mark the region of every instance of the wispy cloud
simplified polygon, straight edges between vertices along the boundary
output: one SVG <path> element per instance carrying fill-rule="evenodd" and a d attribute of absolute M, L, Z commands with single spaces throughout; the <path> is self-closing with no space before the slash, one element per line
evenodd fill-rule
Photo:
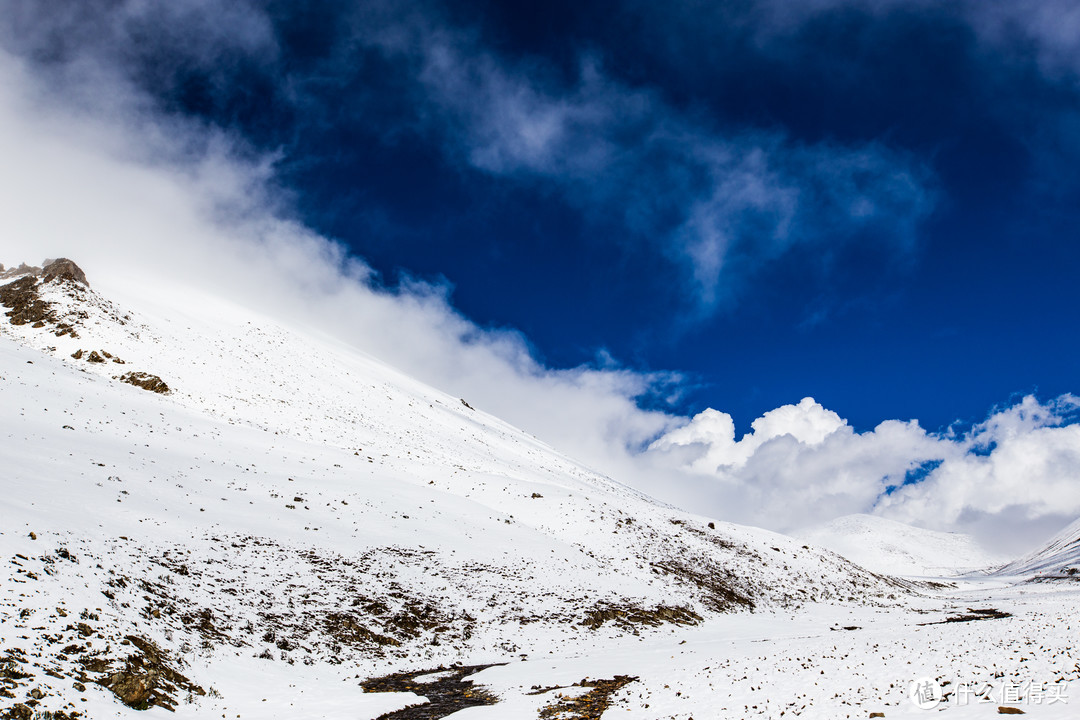
<path fill-rule="evenodd" d="M 987 52 L 996 55 L 995 62 L 1036 62 L 1047 78 L 1060 79 L 1065 75 L 1080 76 L 1080 8 L 1070 0 L 1046 0 L 1037 4 L 1017 0 L 964 0 L 952 3 L 941 3 L 930 0 L 814 0 L 810 2 L 792 3 L 781 0 L 756 0 L 752 2 L 726 8 L 714 8 L 711 13 L 703 13 L 699 4 L 691 1 L 682 5 L 686 13 L 695 14 L 702 23 L 723 20 L 750 30 L 760 44 L 768 44 L 780 37 L 799 32 L 809 23 L 839 12 L 857 12 L 884 21 L 893 16 L 919 16 L 965 25 L 976 42 Z"/>
<path fill-rule="evenodd" d="M 110 102 L 86 106 L 59 92 L 42 92 L 41 78 L 19 61 L 0 50 L 0 187 L 8 211 L 0 215 L 0 254 L 8 264 L 59 256 L 75 258 L 103 289 L 143 283 L 161 293 L 209 292 L 286 323 L 328 334 L 525 429 L 598 467 L 629 462 L 631 452 L 677 421 L 666 413 L 640 410 L 636 399 L 669 391 L 679 378 L 671 373 L 642 373 L 612 365 L 552 369 L 537 361 L 526 339 L 513 330 L 482 328 L 451 307 L 446 288 L 414 280 L 388 290 L 375 283 L 370 269 L 341 245 L 311 231 L 292 217 L 272 174 L 272 158 L 252 156 L 250 148 L 205 125 L 149 112 L 136 91 L 116 74 L 108 75 Z"/>
<path fill-rule="evenodd" d="M 1080 429 L 1068 422 L 1076 403 L 1070 396 L 1043 405 L 1029 398 L 962 435 L 929 433 L 916 422 L 886 421 L 870 432 L 856 433 L 840 416 L 809 400 L 763 414 L 747 436 L 737 439 L 733 419 L 715 410 L 692 419 L 641 409 L 637 400 L 677 392 L 681 380 L 676 374 L 635 372 L 603 359 L 595 366 L 561 369 L 544 366 L 518 332 L 479 327 L 453 308 L 446 288 L 416 281 L 381 289 L 364 262 L 295 219 L 285 191 L 275 183 L 275 154 L 259 153 L 231 133 L 162 109 L 124 63 L 122 51 L 75 37 L 104 23 L 103 38 L 132 44 L 128 13 L 155 12 L 130 2 L 112 20 L 36 17 L 38 38 L 3 36 L 16 55 L 0 50 L 0 180 L 6 207 L 0 218 L 0 248 L 7 263 L 60 255 L 74 257 L 102 282 L 134 275 L 178 287 L 202 287 L 282 319 L 326 332 L 539 435 L 567 452 L 643 490 L 709 514 L 783 530 L 848 512 L 874 511 L 948 529 L 971 527 L 992 536 L 980 520 L 1011 512 L 1018 524 L 1039 527 L 1080 511 Z M 585 212 L 618 214 L 628 231 L 653 238 L 658 252 L 681 264 L 699 308 L 714 309 L 728 297 L 729 285 L 796 246 L 826 249 L 835 243 L 874 241 L 904 254 L 934 200 L 925 165 L 878 142 L 853 146 L 798 143 L 775 131 L 726 130 L 673 108 L 656 92 L 615 81 L 586 56 L 569 82 L 534 62 L 508 61 L 483 48 L 474 34 L 436 30 L 384 8 L 348 41 L 399 63 L 410 83 L 415 128 L 465 170 L 548 187 Z M 232 6 L 248 27 L 237 44 L 212 28 L 212 6 L 193 3 L 164 32 L 198 43 L 202 27 L 219 49 L 194 51 L 192 61 L 278 52 L 259 11 L 243 4 Z M 30 4 L 9 2 L 3 7 L 31 18 Z"/>
<path fill-rule="evenodd" d="M 480 172 L 549 186 L 586 213 L 622 217 L 627 230 L 652 243 L 658 252 L 682 266 L 691 302 L 704 314 L 734 299 L 743 281 L 762 265 L 800 244 L 835 248 L 857 237 L 869 238 L 900 254 L 912 248 L 918 225 L 931 212 L 935 200 L 931 170 L 914 157 L 874 142 L 851 147 L 833 143 L 806 144 L 792 141 L 778 131 L 720 129 L 670 106 L 653 90 L 628 86 L 606 75 L 596 58 L 583 57 L 573 83 L 561 83 L 533 63 L 510 63 L 479 47 L 472 35 L 424 32 L 407 50 L 417 67 L 429 128 L 449 154 Z"/>
<path fill-rule="evenodd" d="M 929 168 L 917 159 L 881 144 L 800 143 L 775 130 L 725 128 L 673 107 L 652 87 L 633 87 L 608 75 L 599 59 L 584 53 L 570 79 L 540 58 L 504 57 L 488 48 L 477 31 L 444 23 L 437 5 L 408 8 L 373 0 L 342 11 L 334 44 L 312 68 L 284 67 L 272 18 L 261 5 L 244 1 L 222 4 L 198 1 L 161 5 L 140 2 L 65 4 L 4 0 L 7 17 L 5 44 L 43 69 L 65 76 L 72 92 L 105 86 L 146 90 L 140 102 L 162 99 L 197 91 L 212 101 L 250 68 L 270 79 L 284 102 L 293 104 L 297 116 L 320 117 L 342 102 L 339 94 L 376 59 L 395 73 L 394 99 L 403 109 L 371 132 L 396 139 L 404 123 L 462 168 L 554 193 L 589 218 L 620 219 L 627 235 L 681 270 L 684 281 L 671 292 L 684 297 L 691 315 L 707 315 L 734 299 L 757 269 L 796 246 L 816 245 L 825 250 L 868 239 L 890 252 L 903 253 L 912 247 L 918 225 L 935 205 Z M 381 116 L 360 98 L 356 111 L 377 125 Z M 102 73 L 126 76 L 127 86 L 101 81 Z M 97 91 L 89 92 L 87 102 L 101 102 Z"/>

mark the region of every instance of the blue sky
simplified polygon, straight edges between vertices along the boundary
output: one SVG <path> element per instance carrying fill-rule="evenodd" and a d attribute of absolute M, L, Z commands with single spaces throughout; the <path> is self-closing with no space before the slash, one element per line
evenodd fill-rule
<path fill-rule="evenodd" d="M 742 428 L 766 410 L 811 395 L 862 429 L 888 418 L 918 418 L 929 429 L 982 420 L 992 408 L 1027 392 L 1050 398 L 1075 389 L 1075 276 L 1080 193 L 1075 170 L 1079 55 L 1015 3 L 970 3 L 942 11 L 933 4 L 850 1 L 793 10 L 780 2 L 550 3 L 524 8 L 518 3 L 268 3 L 234 19 L 251 23 L 250 45 L 206 56 L 150 17 L 126 57 L 132 77 L 169 112 L 203 118 L 244 138 L 255 150 L 279 152 L 278 177 L 295 195 L 296 212 L 314 229 L 342 241 L 393 286 L 405 275 L 450 285 L 454 305 L 480 325 L 519 329 L 549 365 L 568 367 L 609 357 L 632 368 L 676 370 L 690 377 L 682 408 L 724 407 Z M 1060 22 L 1076 22 L 1074 8 L 1059 4 Z"/>
<path fill-rule="evenodd" d="M 215 192 L 206 247 L 256 217 L 289 223 L 329 288 L 358 277 L 357 306 L 396 297 L 404 307 L 389 313 L 413 334 L 357 323 L 373 352 L 436 385 L 462 393 L 617 476 L 673 501 L 731 509 L 732 517 L 765 524 L 815 477 L 808 518 L 875 510 L 911 522 L 959 484 L 967 488 L 943 527 L 979 529 L 987 516 L 1045 530 L 1080 511 L 1080 439 L 1076 419 L 1076 268 L 1080 266 L 1080 9 L 1070 2 L 884 0 L 605 2 L 359 2 L 0 0 L 0 67 L 11 91 L 1 99 L 11 152 L 78 141 L 86 128 L 124 139 L 102 167 L 135 160 L 165 178 L 190 177 L 192 198 Z M 992 478 L 1007 496 L 1029 477 L 1044 477 L 1046 492 L 1072 492 L 1057 508 L 1020 499 L 979 505 Z M 1021 440 L 1037 445 L 1040 468 L 1017 465 L 1002 447 Z M 3 227 L 34 235 L 38 222 L 13 204 Z M 174 251 L 145 233 L 136 239 L 149 257 Z M 562 417 L 542 401 L 554 385 L 565 392 Z M 119 182 L 99 205 L 123 204 L 132 187 Z M 53 256 L 66 239 L 42 236 L 33 247 Z M 34 134 L 54 124 L 72 129 L 62 141 Z M 861 477 L 836 500 L 829 482 Z M 101 243 L 68 251 L 91 262 Z M 463 372 L 477 345 L 488 359 Z M 477 368 L 506 381 L 492 391 Z"/>

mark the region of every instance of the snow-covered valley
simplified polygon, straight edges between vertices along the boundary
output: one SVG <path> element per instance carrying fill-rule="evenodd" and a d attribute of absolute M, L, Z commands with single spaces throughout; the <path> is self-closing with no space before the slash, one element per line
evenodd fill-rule
<path fill-rule="evenodd" d="M 178 717 L 374 718 L 427 703 L 442 675 L 401 679 L 399 692 L 373 692 L 372 678 L 487 666 L 470 673 L 474 701 L 453 718 L 605 718 L 848 717 L 923 715 L 909 696 L 912 682 L 928 677 L 950 694 L 938 707 L 954 717 L 983 717 L 1008 704 L 1040 717 L 1073 717 L 1080 699 L 1075 578 L 1030 583 L 1024 575 L 926 581 L 879 575 L 802 540 L 666 507 L 590 469 L 467 402 L 424 385 L 337 341 L 191 290 L 138 284 L 92 289 L 73 277 L 49 277 L 47 272 L 7 274 L 5 304 L 22 324 L 0 323 L 1 551 L 8 567 L 0 592 L 1 717 L 123 717 L 174 710 Z M 1002 696 L 1011 685 L 1027 687 L 1023 702 Z M 978 688 L 983 695 L 963 697 L 958 687 Z"/>

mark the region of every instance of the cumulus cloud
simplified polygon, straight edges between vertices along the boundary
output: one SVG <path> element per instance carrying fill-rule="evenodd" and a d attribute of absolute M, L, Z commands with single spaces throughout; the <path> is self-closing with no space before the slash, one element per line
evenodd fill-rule
<path fill-rule="evenodd" d="M 1073 424 L 1079 401 L 1067 395 L 1043 404 L 1030 395 L 1014 405 L 997 410 L 966 433 L 928 432 L 916 422 L 885 421 L 869 432 L 855 432 L 848 423 L 810 398 L 767 412 L 752 424 L 752 430 L 736 440 L 732 418 L 711 408 L 652 443 L 645 456 L 660 464 L 670 464 L 709 480 L 715 503 L 740 508 L 742 520 L 789 532 L 843 514 L 870 512 L 931 529 L 972 531 L 990 545 L 1014 552 L 1080 513 L 1080 425 Z M 1007 534 L 996 521 L 1007 517 Z"/>
<path fill-rule="evenodd" d="M 811 398 L 804 398 L 799 404 L 782 406 L 766 413 L 752 423 L 752 431 L 739 440 L 735 440 L 735 425 L 730 415 L 711 408 L 696 415 L 688 424 L 666 434 L 651 444 L 649 451 L 660 452 L 698 448 L 700 456 L 689 463 L 692 470 L 699 472 L 716 472 L 721 466 L 744 467 L 751 456 L 767 441 L 787 435 L 805 445 L 818 445 L 829 435 L 845 426 L 844 421 L 834 412 L 827 410 Z"/>

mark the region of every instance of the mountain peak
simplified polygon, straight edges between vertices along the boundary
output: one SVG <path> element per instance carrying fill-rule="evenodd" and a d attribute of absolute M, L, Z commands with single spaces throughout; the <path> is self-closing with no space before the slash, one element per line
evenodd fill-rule
<path fill-rule="evenodd" d="M 4 265 L 0 263 L 0 280 L 8 280 L 28 276 L 40 277 L 43 282 L 50 282 L 54 280 L 69 280 L 89 287 L 89 283 L 83 270 L 72 260 L 65 258 L 58 258 L 54 259 L 46 258 L 40 267 L 28 265 L 24 262 L 20 263 L 17 267 L 6 269 Z"/>
<path fill-rule="evenodd" d="M 71 260 L 66 258 L 59 258 L 54 260 L 46 260 L 43 264 L 42 277 L 45 282 L 50 282 L 56 280 L 70 280 L 89 287 L 89 283 L 83 270 Z"/>

